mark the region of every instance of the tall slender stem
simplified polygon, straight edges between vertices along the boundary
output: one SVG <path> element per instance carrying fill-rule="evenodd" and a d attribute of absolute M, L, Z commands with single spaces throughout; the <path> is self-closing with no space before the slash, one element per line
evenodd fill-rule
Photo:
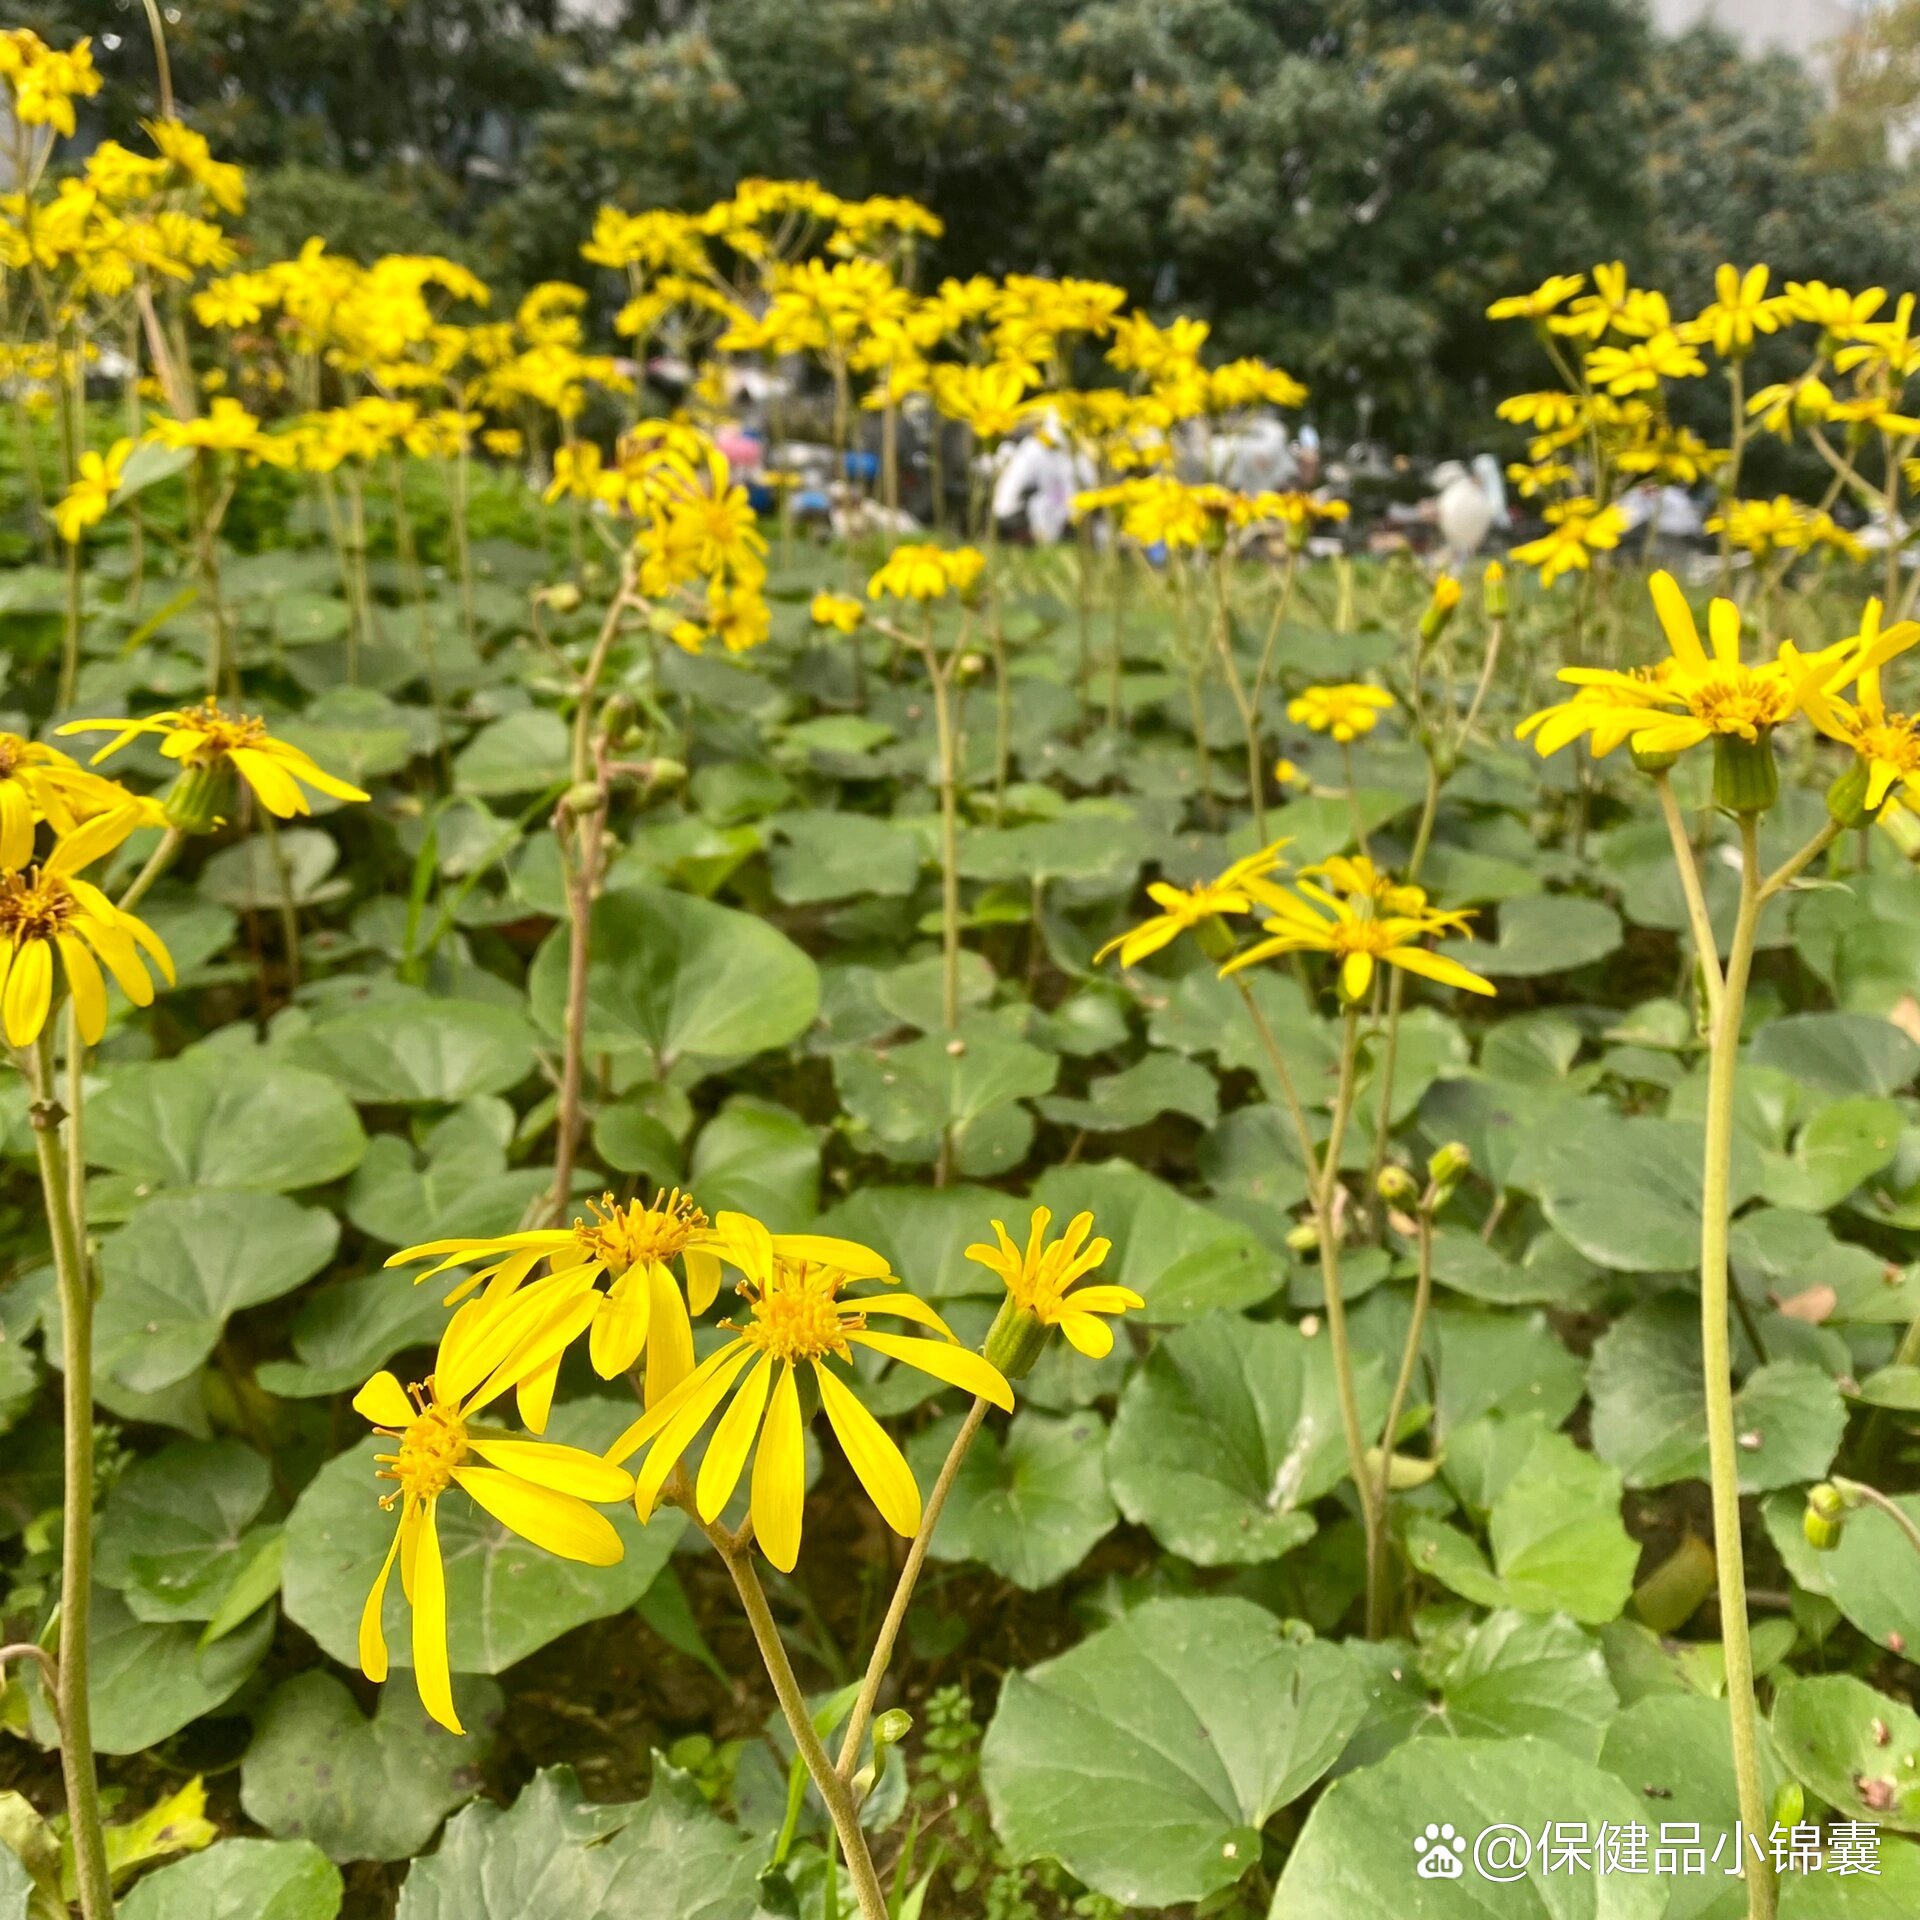
<path fill-rule="evenodd" d="M 1704 1392 L 1707 1420 L 1715 1551 L 1732 1745 L 1741 1819 L 1749 1835 L 1763 1846 L 1771 1826 L 1760 1766 L 1744 1563 L 1729 1323 L 1729 1199 L 1738 1049 L 1748 980 L 1764 890 L 1759 871 L 1757 816 L 1739 815 L 1743 857 L 1740 900 L 1712 1042 L 1708 1084 L 1701 1231 L 1701 1300 Z M 1770 1857 L 1742 1862 L 1748 1879 L 1749 1920 L 1774 1920 L 1777 1897 Z"/>
<path fill-rule="evenodd" d="M 1417 1219 L 1418 1259 L 1415 1298 L 1397 1375 L 1382 1430 L 1379 1464 L 1374 1497 L 1382 1522 L 1374 1531 L 1371 1544 L 1373 1558 L 1369 1574 L 1369 1635 L 1376 1638 L 1385 1631 L 1387 1529 L 1384 1523 L 1390 1497 L 1392 1465 L 1400 1420 L 1405 1408 L 1419 1358 L 1432 1291 L 1434 1189 L 1423 1198 Z"/>
<path fill-rule="evenodd" d="M 932 684 L 937 739 L 942 881 L 942 1024 L 950 1034 L 958 1025 L 960 996 L 959 899 L 957 793 L 958 768 L 950 682 L 950 663 L 942 663 L 929 635 L 919 646 Z"/>
<path fill-rule="evenodd" d="M 131 911 L 155 882 L 173 862 L 185 837 L 179 829 L 169 826 L 135 879 L 130 883 L 116 904 L 122 911 Z"/>
<path fill-rule="evenodd" d="M 965 1457 L 983 1421 L 989 1402 L 977 1396 L 959 1430 L 928 1499 L 876 1640 L 842 1743 L 836 1768 L 843 1778 L 850 1778 L 867 1727 L 943 1507 Z"/>
<path fill-rule="evenodd" d="M 1685 899 L 1689 924 L 1705 989 L 1710 1028 L 1717 1025 L 1723 994 L 1723 985 L 1716 940 L 1688 832 L 1668 773 L 1663 770 L 1653 775 Z"/>
<path fill-rule="evenodd" d="M 757 1575 L 750 1551 L 718 1528 L 707 1529 L 729 1571 L 796 1746 L 832 1820 L 864 1920 L 887 1920 L 886 1901 L 848 1783 L 833 1765 L 816 1730 Z"/>
<path fill-rule="evenodd" d="M 90 1624 L 93 1575 L 94 1438 L 92 1380 L 92 1288 L 79 1230 L 71 1209 L 69 1179 L 60 1133 L 63 1115 L 55 1089 L 52 1028 L 46 1028 L 30 1054 L 33 1101 L 30 1115 L 62 1309 L 63 1361 L 64 1478 L 57 1712 L 62 1733 L 61 1762 L 74 1848 L 76 1878 L 84 1920 L 111 1920 L 113 1905 L 91 1735 L 90 1689 Z"/>

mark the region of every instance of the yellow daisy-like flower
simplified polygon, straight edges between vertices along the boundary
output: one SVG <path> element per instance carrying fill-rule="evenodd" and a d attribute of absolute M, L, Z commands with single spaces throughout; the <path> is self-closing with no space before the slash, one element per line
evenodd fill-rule
<path fill-rule="evenodd" d="M 1862 804 L 1868 816 L 1878 811 L 1896 783 L 1909 795 L 1920 796 L 1920 716 L 1890 711 L 1885 704 L 1879 671 L 1887 638 L 1879 629 L 1881 605 L 1877 599 L 1867 602 L 1858 639 L 1863 660 L 1871 662 L 1856 669 L 1858 700 L 1852 706 L 1821 685 L 1810 685 L 1802 692 L 1802 705 L 1809 718 L 1822 733 L 1853 750 L 1868 776 Z"/>
<path fill-rule="evenodd" d="M 1783 296 L 1767 297 L 1770 269 L 1761 263 L 1744 271 L 1724 262 L 1715 272 L 1715 300 L 1681 331 L 1686 340 L 1711 344 L 1720 359 L 1741 358 L 1751 349 L 1756 333 L 1771 335 L 1777 330 L 1786 314 L 1787 303 Z"/>
<path fill-rule="evenodd" d="M 81 819 L 134 806 L 133 798 L 111 780 L 88 772 L 56 748 L 11 733 L 0 732 L 0 868 L 15 870 L 31 862 L 36 821 L 46 819 L 58 835 L 71 834 Z"/>
<path fill-rule="evenodd" d="M 1486 311 L 1488 318 L 1494 320 L 1518 319 L 1539 320 L 1556 311 L 1585 285 L 1584 274 L 1556 274 L 1549 277 L 1530 293 L 1504 297 L 1491 303 Z"/>
<path fill-rule="evenodd" d="M 762 1231 L 738 1238 L 748 1319 L 725 1323 L 735 1334 L 673 1392 L 638 1419 L 607 1453 L 616 1464 L 651 1446 L 635 1484 L 635 1506 L 643 1519 L 649 1517 L 668 1478 L 706 1422 L 732 1396 L 709 1441 L 693 1494 L 698 1513 L 709 1522 L 725 1510 L 752 1455 L 750 1513 L 755 1536 L 771 1563 L 790 1572 L 799 1557 L 804 1497 L 805 1445 L 798 1372 L 807 1366 L 839 1445 L 886 1523 L 905 1537 L 916 1533 L 922 1510 L 918 1485 L 898 1448 L 829 1361 L 850 1366 L 854 1346 L 865 1347 L 1011 1411 L 1012 1393 L 997 1368 L 958 1343 L 935 1310 L 910 1294 L 841 1296 L 851 1283 L 892 1278 L 883 1259 L 866 1248 L 804 1236 L 771 1236 Z M 869 1318 L 884 1314 L 930 1328 L 935 1337 L 914 1337 L 870 1329 Z"/>
<path fill-rule="evenodd" d="M 1008 1307 L 1014 1315 L 1027 1314 L 1043 1329 L 1058 1327 L 1076 1350 L 1090 1358 L 1100 1359 L 1110 1352 L 1115 1341 L 1109 1319 L 1145 1305 L 1142 1295 L 1119 1284 L 1076 1285 L 1088 1274 L 1103 1264 L 1112 1248 L 1108 1238 L 1091 1239 L 1095 1216 L 1085 1210 L 1073 1217 L 1062 1236 L 1048 1243 L 1046 1236 L 1053 1215 L 1047 1207 L 1037 1207 L 1032 1214 L 1026 1248 L 1017 1246 L 1000 1220 L 992 1221 L 997 1244 L 978 1243 L 965 1248 L 965 1257 L 991 1270 L 1008 1289 Z"/>
<path fill-rule="evenodd" d="M 175 978 L 171 959 L 160 937 L 141 919 L 116 907 L 103 892 L 78 876 L 81 869 L 111 852 L 145 818 L 143 809 L 130 805 L 114 813 L 98 814 L 62 838 L 42 867 L 0 874 L 0 1024 L 11 1047 L 24 1048 L 40 1037 L 53 1003 L 56 959 L 71 994 L 82 1038 L 90 1045 L 98 1042 L 106 1026 L 107 1006 L 102 964 L 135 1006 L 151 1005 L 155 992 L 142 951 L 170 986 Z"/>
<path fill-rule="evenodd" d="M 96 766 L 143 735 L 160 735 L 162 754 L 191 771 L 218 771 L 229 768 L 245 780 L 266 810 L 282 819 L 312 812 L 302 785 L 342 801 L 365 802 L 370 795 L 321 769 L 303 750 L 272 736 L 261 718 L 226 714 L 210 695 L 199 707 L 162 711 L 139 719 L 69 721 L 56 730 L 62 737 L 107 731 L 115 736 L 93 754 L 89 764 Z"/>
<path fill-rule="evenodd" d="M 1453 960 L 1436 954 L 1415 943 L 1425 939 L 1462 930 L 1465 914 L 1427 909 L 1379 914 L 1372 898 L 1343 898 L 1302 880 L 1295 894 L 1275 887 L 1264 939 L 1231 959 L 1221 970 L 1223 976 L 1282 954 L 1320 951 L 1337 960 L 1340 991 L 1351 1004 L 1367 997 L 1377 962 L 1487 997 L 1496 994 L 1492 984 Z"/>
<path fill-rule="evenodd" d="M 1096 966 L 1117 950 L 1123 966 L 1131 966 L 1167 946 L 1184 931 L 1216 917 L 1249 913 L 1267 900 L 1270 883 L 1266 878 L 1281 868 L 1280 850 L 1291 843 L 1283 839 L 1232 864 L 1213 880 L 1200 882 L 1185 890 L 1160 880 L 1149 884 L 1147 894 L 1162 911 L 1104 945 L 1094 956 Z"/>
<path fill-rule="evenodd" d="M 871 600 L 884 597 L 928 601 L 967 591 L 978 577 L 984 565 L 984 558 L 975 548 L 944 549 L 929 543 L 907 543 L 897 547 L 869 581 L 868 595 Z"/>
<path fill-rule="evenodd" d="M 1451 923 L 1454 931 L 1465 932 L 1468 913 L 1430 910 L 1426 891 L 1417 885 L 1399 880 L 1364 855 L 1338 855 L 1302 869 L 1302 877 L 1322 880 L 1332 891 L 1347 898 L 1372 902 L 1376 910 L 1387 915 L 1424 915 Z"/>
<path fill-rule="evenodd" d="M 1345 745 L 1374 729 L 1381 714 L 1395 706 L 1394 697 L 1383 689 L 1361 683 L 1309 687 L 1287 704 L 1287 719 L 1318 733 L 1329 733 L 1336 742 Z"/>
<path fill-rule="evenodd" d="M 135 445 L 130 438 L 117 439 L 105 455 L 89 450 L 80 455 L 78 475 L 53 510 L 54 521 L 61 538 L 71 545 L 77 544 L 84 532 L 104 519 L 123 481 L 125 464 Z"/>
<path fill-rule="evenodd" d="M 610 1192 L 565 1228 L 533 1229 L 487 1238 L 453 1237 L 404 1248 L 387 1259 L 389 1269 L 431 1259 L 436 1263 L 415 1277 L 416 1285 L 456 1268 L 470 1268 L 447 1296 L 450 1306 L 484 1287 L 485 1302 L 496 1306 L 526 1287 L 550 1299 L 587 1299 L 590 1361 L 601 1378 L 614 1378 L 648 1356 L 647 1404 L 655 1404 L 693 1370 L 690 1311 L 703 1314 L 717 1295 L 735 1216 L 725 1215 L 713 1226 L 689 1193 L 658 1190 L 651 1202 L 618 1203 Z M 536 1433 L 545 1429 L 561 1357 L 556 1353 L 545 1367 L 528 1372 L 516 1385 L 520 1415 Z M 671 1268 L 677 1261 L 686 1276 L 686 1300 Z M 529 1286 L 531 1274 L 544 1260 L 549 1272 Z"/>
<path fill-rule="evenodd" d="M 851 634 L 864 622 L 865 609 L 858 600 L 848 595 L 822 591 L 814 595 L 810 604 L 810 618 L 815 625 L 832 628 L 844 634 Z"/>
<path fill-rule="evenodd" d="M 1591 499 L 1583 497 L 1547 509 L 1545 516 L 1551 530 L 1540 538 L 1513 548 L 1509 557 L 1518 563 L 1538 568 L 1541 586 L 1550 588 L 1561 575 L 1569 571 L 1589 570 L 1595 553 L 1614 550 L 1627 529 L 1623 513 L 1614 505 L 1599 509 Z"/>
<path fill-rule="evenodd" d="M 448 1324 L 430 1379 L 408 1391 L 391 1372 L 378 1372 L 355 1397 L 354 1408 L 399 1447 L 377 1457 L 379 1477 L 397 1483 L 380 1504 L 402 1506 L 394 1538 L 362 1611 L 358 1656 L 363 1672 L 376 1683 L 386 1680 L 389 1663 L 382 1618 L 386 1589 L 397 1558 L 412 1616 L 412 1656 L 419 1697 L 431 1717 L 456 1734 L 463 1732 L 452 1699 L 445 1576 L 437 1528 L 437 1503 L 451 1485 L 460 1487 L 486 1512 L 526 1540 L 560 1557 L 599 1566 L 617 1564 L 624 1550 L 613 1524 L 590 1503 L 616 1503 L 631 1495 L 631 1475 L 596 1454 L 476 1424 L 475 1416 L 562 1350 L 580 1332 L 580 1315 L 544 1316 L 518 1301 L 503 1314 L 474 1300 Z"/>

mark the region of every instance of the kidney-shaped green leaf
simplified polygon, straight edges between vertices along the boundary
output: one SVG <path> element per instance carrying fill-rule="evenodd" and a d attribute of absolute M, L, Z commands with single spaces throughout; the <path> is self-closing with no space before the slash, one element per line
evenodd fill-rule
<path fill-rule="evenodd" d="M 305 1842 L 229 1837 L 200 1853 L 162 1867 L 142 1879 L 118 1904 L 119 1920 L 336 1920 L 345 1891 L 339 1870 L 316 1848 Z"/>

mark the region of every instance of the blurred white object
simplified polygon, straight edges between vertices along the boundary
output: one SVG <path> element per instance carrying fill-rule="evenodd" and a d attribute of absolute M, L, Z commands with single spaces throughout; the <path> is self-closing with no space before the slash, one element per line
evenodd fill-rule
<path fill-rule="evenodd" d="M 1465 567 L 1484 543 L 1495 521 L 1495 505 L 1479 478 L 1458 461 L 1450 460 L 1437 465 L 1431 476 L 1431 484 L 1438 489 L 1437 522 L 1449 566 Z"/>
<path fill-rule="evenodd" d="M 1086 455 L 1077 455 L 1044 432 L 1035 432 L 1001 449 L 991 506 L 995 522 L 1005 522 L 1024 513 L 1031 538 L 1036 545 L 1053 545 L 1065 536 L 1072 524 L 1072 502 L 1076 492 L 1096 485 L 1097 471 Z"/>

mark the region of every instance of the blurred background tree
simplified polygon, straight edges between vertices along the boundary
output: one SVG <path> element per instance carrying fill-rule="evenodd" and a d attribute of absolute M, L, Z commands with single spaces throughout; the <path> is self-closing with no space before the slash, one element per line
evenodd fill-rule
<path fill-rule="evenodd" d="M 1142 301 L 1206 314 L 1223 350 L 1269 353 L 1312 382 L 1325 423 L 1435 446 L 1524 375 L 1530 342 L 1484 322 L 1486 300 L 1568 266 L 1616 256 L 1692 295 L 1722 259 L 1768 258 L 1795 275 L 1896 274 L 1920 244 L 1920 183 L 1889 131 L 1920 97 L 1920 0 L 1882 9 L 1883 39 L 1841 56 L 1837 102 L 1785 56 L 1752 59 L 1712 29 L 1660 41 L 1634 0 L 769 0 L 194 0 L 168 26 L 178 99 L 216 144 L 260 171 L 253 220 L 263 247 L 312 230 L 353 250 L 439 246 L 484 266 L 505 289 L 580 271 L 576 251 L 598 203 L 704 205 L 746 174 L 808 175 L 843 193 L 903 192 L 925 200 L 949 221 L 936 271 L 1035 269 L 1115 277 Z M 121 129 L 155 103 L 141 0 L 44 0 L 31 24 L 92 35 L 110 85 L 96 118 Z"/>

